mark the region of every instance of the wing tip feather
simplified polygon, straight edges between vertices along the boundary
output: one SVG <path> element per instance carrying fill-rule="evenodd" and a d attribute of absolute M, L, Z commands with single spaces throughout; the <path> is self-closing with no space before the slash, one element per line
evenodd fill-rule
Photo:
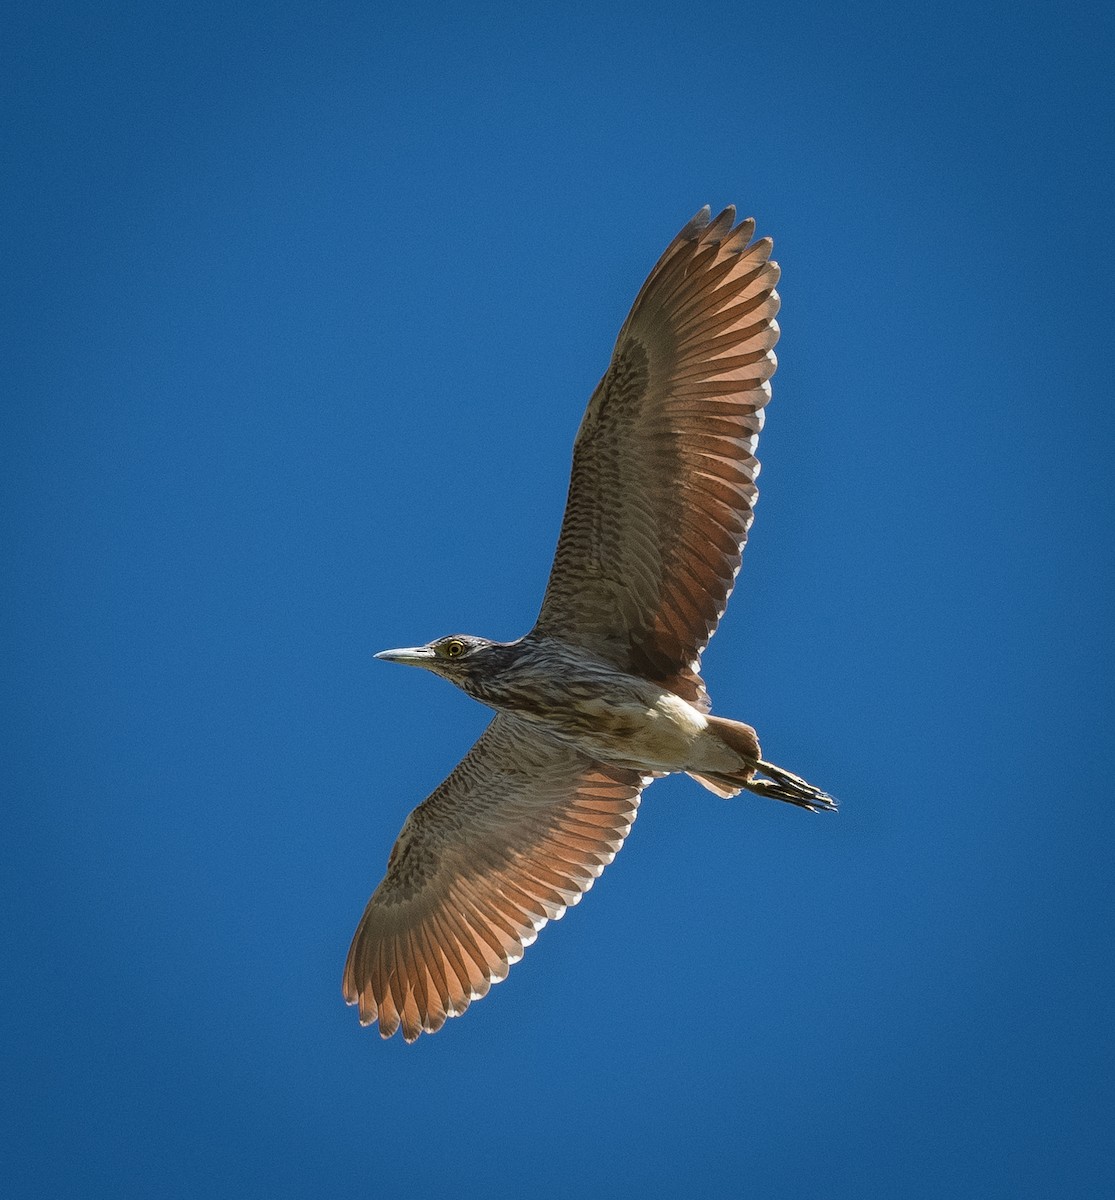
<path fill-rule="evenodd" d="M 711 205 L 705 204 L 686 224 L 679 234 L 679 238 L 688 241 L 697 241 L 709 224 L 711 219 Z"/>

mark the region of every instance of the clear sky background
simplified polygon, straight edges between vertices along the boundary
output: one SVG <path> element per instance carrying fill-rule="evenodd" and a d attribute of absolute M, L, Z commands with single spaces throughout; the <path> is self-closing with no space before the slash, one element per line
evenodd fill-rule
<path fill-rule="evenodd" d="M 2 1194 L 11 1197 L 938 1197 L 1104 1197 L 1112 1195 L 1112 406 L 1111 5 L 481 5 L 44 3 L 10 13 L 3 39 L 3 487 L 6 527 L 4 694 Z M 780 366 L 760 448 L 762 496 L 735 599 L 705 661 L 716 710 L 756 724 L 769 755 L 842 799 L 835 819 L 752 798 L 723 803 L 684 778 L 652 787 L 626 848 L 581 906 L 546 931 L 502 986 L 435 1037 L 384 1043 L 341 1003 L 340 974 L 350 936 L 405 814 L 442 779 L 486 723 L 485 710 L 439 680 L 372 660 L 373 651 L 461 630 L 510 639 L 532 624 L 556 542 L 574 432 L 637 287 L 675 231 L 705 202 L 754 214 L 783 267 Z"/>

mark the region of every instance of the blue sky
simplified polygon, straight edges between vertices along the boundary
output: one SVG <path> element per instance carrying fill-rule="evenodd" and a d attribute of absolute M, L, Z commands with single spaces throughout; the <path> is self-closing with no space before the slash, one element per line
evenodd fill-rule
<path fill-rule="evenodd" d="M 714 8 L 662 5 L 421 7 L 283 4 L 27 6 L 4 34 L 4 391 L 5 621 L 4 1056 L 5 1196 L 535 1196 L 1110 1196 L 1111 1098 L 1111 469 L 1110 10 L 1073 4 Z M 340 974 L 350 935 L 406 812 L 442 779 L 486 723 L 483 709 L 435 678 L 372 661 L 373 651 L 460 630 L 510 639 L 533 622 L 558 530 L 575 428 L 637 287 L 670 237 L 705 202 L 754 214 L 783 267 L 780 366 L 760 448 L 762 496 L 736 595 L 705 662 L 716 711 L 756 724 L 768 755 L 841 797 L 836 819 L 750 798 L 723 803 L 684 779 L 654 785 L 626 848 L 580 907 L 545 932 L 504 984 L 434 1038 L 383 1043 L 341 1003 Z"/>

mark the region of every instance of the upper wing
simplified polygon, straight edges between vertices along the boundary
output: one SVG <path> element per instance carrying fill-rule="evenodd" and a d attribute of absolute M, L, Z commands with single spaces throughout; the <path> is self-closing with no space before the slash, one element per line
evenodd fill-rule
<path fill-rule="evenodd" d="M 423 1031 L 434 1032 L 504 977 L 548 920 L 557 919 L 587 891 L 621 846 L 635 817 L 645 776 L 595 762 L 510 715 L 499 714 L 445 782 L 408 816 L 389 858 L 387 874 L 370 899 L 352 942 L 344 970 L 343 991 L 348 1004 L 358 1004 L 363 1025 L 378 1019 L 381 1035 L 389 1037 L 402 1025 L 405 1040 L 412 1041 Z"/>
<path fill-rule="evenodd" d="M 749 219 L 733 229 L 734 207 L 711 221 L 706 207 L 681 231 L 650 274 L 618 336 L 610 366 L 592 396 L 575 443 L 571 483 L 557 552 L 535 631 L 587 646 L 616 664 L 672 686 L 691 699 L 701 699 L 698 660 L 727 604 L 753 514 L 759 465 L 754 455 L 775 366 L 778 265 L 770 261 L 771 239 L 749 243 L 755 224 Z"/>

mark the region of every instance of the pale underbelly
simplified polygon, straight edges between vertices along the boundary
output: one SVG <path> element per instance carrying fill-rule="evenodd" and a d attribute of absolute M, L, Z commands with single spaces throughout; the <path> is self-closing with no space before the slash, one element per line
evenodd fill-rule
<path fill-rule="evenodd" d="M 741 764 L 738 756 L 709 731 L 706 718 L 689 704 L 672 694 L 663 692 L 646 703 L 614 703 L 598 699 L 584 700 L 565 708 L 547 713 L 546 718 L 530 718 L 553 734 L 574 744 L 586 754 L 599 760 L 635 769 L 660 772 L 734 770 Z"/>

